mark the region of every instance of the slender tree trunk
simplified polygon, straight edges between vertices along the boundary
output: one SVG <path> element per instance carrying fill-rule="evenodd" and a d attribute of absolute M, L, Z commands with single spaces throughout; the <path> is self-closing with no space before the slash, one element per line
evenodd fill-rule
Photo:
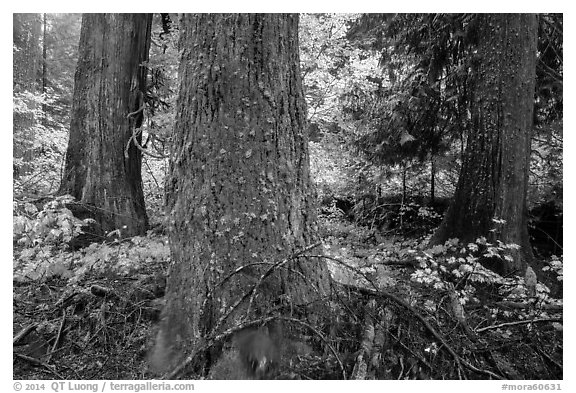
<path fill-rule="evenodd" d="M 141 174 L 141 153 L 134 142 L 141 143 L 141 135 L 136 129 L 142 125 L 146 75 L 146 68 L 141 64 L 147 60 L 150 42 L 151 14 L 83 14 L 78 63 L 76 71 L 69 144 L 67 151 L 64 175 L 59 193 L 72 195 L 84 206 L 92 207 L 90 215 L 97 220 L 102 232 L 120 229 L 122 237 L 146 233 L 148 222 L 144 202 Z"/>
<path fill-rule="evenodd" d="M 14 142 L 13 147 L 13 157 L 22 161 L 13 167 L 15 177 L 29 173 L 31 169 L 30 163 L 34 160 L 33 151 L 37 120 L 34 113 L 38 107 L 38 102 L 25 93 L 35 94 L 38 89 L 38 82 L 39 62 L 41 57 L 40 46 L 41 24 L 41 14 L 13 14 L 13 93 L 26 107 L 13 111 Z"/>
<path fill-rule="evenodd" d="M 35 92 L 38 87 L 38 68 L 40 57 L 40 45 L 41 23 L 42 19 L 40 14 L 13 14 L 13 43 L 15 50 L 13 54 L 13 80 L 14 90 L 19 92 L 24 91 Z"/>
<path fill-rule="evenodd" d="M 436 172 L 435 161 L 435 156 L 432 152 L 431 159 L 430 188 L 430 205 L 431 207 L 434 203 L 435 199 L 435 176 Z"/>
<path fill-rule="evenodd" d="M 159 371 L 170 367 L 216 334 L 259 318 L 281 314 L 291 306 L 321 304 L 330 287 L 329 273 L 322 259 L 300 257 L 289 259 L 297 252 L 318 242 L 310 176 L 305 104 L 301 83 L 298 46 L 298 16 L 278 14 L 184 15 L 181 25 L 180 85 L 168 195 L 171 225 L 170 240 L 173 265 L 170 272 L 167 291 L 167 304 L 151 362 Z M 271 269 L 272 263 L 288 262 Z"/>
<path fill-rule="evenodd" d="M 42 52 L 42 92 L 45 98 L 46 97 L 47 89 L 47 17 L 45 12 L 43 15 L 43 29 Z M 42 106 L 42 123 L 46 128 L 47 124 L 47 106 L 44 100 Z"/>
<path fill-rule="evenodd" d="M 403 206 L 406 202 L 407 196 L 407 186 L 406 182 L 407 178 L 407 165 L 403 163 L 402 166 L 402 204 Z"/>
<path fill-rule="evenodd" d="M 479 18 L 480 41 L 478 51 L 480 62 L 477 70 L 475 96 L 472 106 L 472 130 L 468 138 L 462 168 L 453 201 L 442 224 L 433 237 L 432 243 L 439 244 L 450 238 L 458 238 L 464 242 L 473 241 L 482 235 L 490 239 L 521 245 L 521 249 L 514 257 L 513 262 L 503 261 L 499 271 L 507 273 L 514 271 L 523 273 L 526 265 L 533 258 L 528 236 L 526 216 L 526 205 L 535 78 L 537 27 L 537 17 L 533 14 L 481 14 Z M 494 220 L 505 220 L 505 224 L 498 224 Z"/>

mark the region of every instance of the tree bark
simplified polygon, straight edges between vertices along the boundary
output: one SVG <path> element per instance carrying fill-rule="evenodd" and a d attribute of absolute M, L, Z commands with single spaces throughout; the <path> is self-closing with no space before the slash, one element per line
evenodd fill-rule
<path fill-rule="evenodd" d="M 317 242 L 315 209 L 309 170 L 308 139 L 306 131 L 306 112 L 301 83 L 298 44 L 298 16 L 277 14 L 184 15 L 181 24 L 180 84 L 168 194 L 168 205 L 171 220 L 170 237 L 172 261 L 163 320 L 151 362 L 159 370 L 172 366 L 211 336 L 242 323 L 266 316 L 281 314 L 284 306 L 321 304 L 330 289 L 330 275 L 323 260 L 303 257 L 290 259 L 297 252 Z M 272 264 L 290 260 L 261 280 Z M 273 307 L 279 314 L 271 314 Z M 255 297 L 250 291 L 255 288 Z"/>
<path fill-rule="evenodd" d="M 440 227 L 432 238 L 431 244 L 440 244 L 450 238 L 458 238 L 464 242 L 472 242 L 483 235 L 494 242 L 497 238 L 505 243 L 514 243 L 522 247 L 514 256 L 514 262 L 504 261 L 497 271 L 508 273 L 515 271 L 523 274 L 526 266 L 533 258 L 528 236 L 526 206 L 535 80 L 537 29 L 537 17 L 533 14 L 483 14 L 479 16 L 479 45 L 478 50 L 479 62 L 475 76 L 476 84 L 472 110 L 472 129 L 468 137 L 461 171 L 454 198 Z M 496 224 L 493 219 L 505 220 L 505 224 Z"/>
<path fill-rule="evenodd" d="M 152 14 L 83 14 L 78 61 L 76 70 L 69 143 L 66 156 L 65 170 L 59 193 L 73 195 L 82 205 L 91 207 L 92 216 L 97 220 L 102 232 L 120 229 L 122 237 L 144 234 L 149 225 L 145 209 L 141 175 L 141 152 L 134 143 L 134 134 L 137 142 L 141 145 L 141 134 L 136 130 L 142 125 L 146 77 L 146 68 L 141 64 L 148 59 Z"/>

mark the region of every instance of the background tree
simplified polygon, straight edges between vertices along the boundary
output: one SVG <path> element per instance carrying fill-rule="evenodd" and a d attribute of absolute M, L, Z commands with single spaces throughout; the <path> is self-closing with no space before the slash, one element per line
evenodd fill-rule
<path fill-rule="evenodd" d="M 83 14 L 79 49 L 79 59 L 76 71 L 69 144 L 66 155 L 66 164 L 59 193 L 71 195 L 92 212 L 87 214 L 95 218 L 103 232 L 121 229 L 123 236 L 143 234 L 149 225 L 144 204 L 141 175 L 141 152 L 137 145 L 141 144 L 142 136 L 138 129 L 142 123 L 146 85 L 146 63 L 150 44 L 151 14 Z"/>
<path fill-rule="evenodd" d="M 433 206 L 441 214 L 454 192 L 461 166 L 465 139 L 471 128 L 471 105 L 477 56 L 476 51 L 479 40 L 477 14 L 364 14 L 351 23 L 346 35 L 352 46 L 366 49 L 364 56 L 379 56 L 380 73 L 375 70 L 367 78 L 377 83 L 376 88 L 370 88 L 368 83 L 357 83 L 342 95 L 342 110 L 348 122 L 357 125 L 349 138 L 360 150 L 367 164 L 359 169 L 375 175 L 366 176 L 365 188 L 383 190 L 384 198 L 373 199 L 374 203 L 364 204 L 366 199 L 361 201 L 361 211 L 370 216 L 383 205 L 391 203 L 389 195 L 393 195 L 400 184 L 403 197 L 396 200 L 420 203 L 422 194 L 428 190 L 432 200 L 436 193 L 440 198 Z M 555 159 L 561 157 L 562 132 L 562 16 L 555 14 L 544 14 L 539 17 L 538 37 L 538 55 L 534 118 L 536 127 L 533 135 L 530 180 L 528 194 L 528 206 L 530 210 L 530 236 L 540 253 L 558 252 L 561 248 L 561 227 L 558 223 L 562 216 L 562 164 Z M 379 216 L 386 217 L 387 208 Z M 375 222 L 372 217 L 366 222 Z"/>
<path fill-rule="evenodd" d="M 364 14 L 354 22 L 347 35 L 354 45 L 378 53 L 381 72 L 371 76 L 378 88 L 370 90 L 361 85 L 354 86 L 343 97 L 343 110 L 348 116 L 361 122 L 363 131 L 358 132 L 354 142 L 370 162 L 383 168 L 400 168 L 399 172 L 402 177 L 402 192 L 404 201 L 408 193 L 406 187 L 407 171 L 413 179 L 422 178 L 422 174 L 428 172 L 429 176 L 425 180 L 429 187 L 429 202 L 434 202 L 436 195 L 436 183 L 437 173 L 441 174 L 441 196 L 445 197 L 453 193 L 453 172 L 457 177 L 460 141 L 469 127 L 468 117 L 470 96 L 468 92 L 469 71 L 476 37 L 475 16 L 470 14 Z"/>
<path fill-rule="evenodd" d="M 38 88 L 38 84 L 40 57 L 41 52 L 40 41 L 42 23 L 41 14 L 13 14 L 13 52 L 14 56 L 13 73 L 13 85 L 15 90 L 23 91 L 24 90 L 32 91 Z"/>
<path fill-rule="evenodd" d="M 562 235 L 563 205 L 563 162 L 562 157 L 563 145 L 563 14 L 543 14 L 539 17 L 538 54 L 535 106 L 534 114 L 535 124 L 532 141 L 532 153 L 528 199 L 531 219 L 529 226 L 531 241 L 538 256 L 545 256 L 562 254 L 563 239 Z"/>
<path fill-rule="evenodd" d="M 64 129 L 68 132 L 74 87 L 74 75 L 78 60 L 78 49 L 82 17 L 82 14 L 44 14 L 44 30 L 43 49 L 46 53 L 43 62 L 43 79 L 42 84 L 46 98 L 44 101 L 45 109 L 43 114 L 45 118 L 45 127 L 54 131 Z"/>
<path fill-rule="evenodd" d="M 167 302 L 152 361 L 157 368 L 165 369 L 192 350 L 196 350 L 211 337 L 239 324 L 283 313 L 288 305 L 312 305 L 327 296 L 330 285 L 328 270 L 321 260 L 293 257 L 295 253 L 317 242 L 316 221 L 309 170 L 308 141 L 306 130 L 306 110 L 301 83 L 298 44 L 298 16 L 279 14 L 236 14 L 230 15 L 200 14 L 183 16 L 181 24 L 180 90 L 176 116 L 175 137 L 168 188 L 168 208 L 170 212 L 170 243 L 173 262 L 167 289 Z M 288 262 L 273 269 L 273 263 Z"/>
<path fill-rule="evenodd" d="M 507 14 L 503 15 L 479 15 L 478 30 L 479 41 L 474 96 L 472 103 L 472 128 L 467 140 L 463 163 L 454 198 L 441 225 L 431 240 L 434 245 L 451 238 L 458 238 L 465 243 L 490 234 L 489 238 L 493 241 L 499 240 L 521 246 L 512 261 L 506 261 L 498 270 L 505 272 L 523 272 L 527 262 L 532 261 L 532 252 L 528 236 L 526 200 L 528 181 L 531 136 L 533 117 L 536 61 L 537 23 L 536 15 Z"/>
<path fill-rule="evenodd" d="M 148 69 L 148 76 L 146 96 L 146 118 L 143 125 L 143 145 L 147 154 L 143 154 L 143 184 L 147 210 L 153 226 L 164 221 L 165 215 L 165 179 L 168 173 L 168 160 L 174 123 L 175 111 L 178 89 L 178 24 L 171 22 L 179 17 L 173 14 L 154 14 L 153 21 Z"/>
<path fill-rule="evenodd" d="M 40 117 L 41 99 L 36 93 L 39 89 L 38 77 L 41 54 L 40 40 L 42 23 L 40 14 L 13 14 L 13 85 L 14 107 L 13 116 L 15 137 L 14 142 L 14 177 L 18 177 L 31 171 L 30 164 L 34 157 L 33 150 L 36 119 Z"/>

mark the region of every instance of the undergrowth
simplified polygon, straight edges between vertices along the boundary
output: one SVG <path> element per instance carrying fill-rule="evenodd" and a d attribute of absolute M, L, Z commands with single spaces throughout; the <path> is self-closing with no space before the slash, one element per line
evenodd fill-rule
<path fill-rule="evenodd" d="M 336 292 L 326 312 L 333 325 L 317 327 L 326 336 L 321 339 L 300 325 L 292 326 L 291 331 L 302 340 L 299 344 L 310 348 L 291 361 L 289 375 L 312 379 L 354 377 L 386 379 L 441 379 L 501 377 L 505 378 L 550 379 L 562 378 L 562 299 L 553 298 L 548 287 L 530 275 L 502 277 L 482 265 L 484 258 L 506 260 L 518 246 L 499 242 L 489 243 L 484 237 L 465 245 L 454 238 L 443 245 L 427 247 L 428 235 L 415 238 L 380 233 L 376 229 L 347 222 L 341 211 L 334 209 L 331 214 L 322 216 L 319 229 L 325 246 L 323 252 L 333 277 Z M 69 198 L 64 197 L 38 207 L 30 203 L 14 203 L 14 327 L 15 379 L 69 378 L 143 379 L 155 377 L 149 373 L 146 360 L 154 330 L 163 306 L 165 283 L 170 256 L 167 237 L 150 232 L 147 236 L 97 243 L 75 252 L 66 245 L 82 231 L 82 222 L 74 218 L 65 206 Z M 543 271 L 554 276 L 561 286 L 563 278 L 562 256 L 547 258 Z M 368 347 L 372 349 L 369 363 L 360 354 Z"/>

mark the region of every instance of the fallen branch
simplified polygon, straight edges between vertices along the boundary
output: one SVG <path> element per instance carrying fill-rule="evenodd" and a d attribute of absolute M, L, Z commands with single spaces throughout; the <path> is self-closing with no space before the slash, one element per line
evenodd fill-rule
<path fill-rule="evenodd" d="M 61 375 L 54 370 L 53 371 L 53 367 L 48 364 L 36 358 L 29 356 L 17 353 L 14 353 L 15 356 L 36 366 L 40 366 L 45 368 L 50 372 L 56 376 L 61 379 L 66 379 Z"/>
<path fill-rule="evenodd" d="M 13 345 L 15 345 L 21 341 L 23 339 L 33 330 L 37 327 L 37 323 L 33 323 L 25 327 L 18 333 L 14 336 L 13 341 Z"/>
<path fill-rule="evenodd" d="M 253 263 L 237 268 L 221 281 L 216 287 L 221 285 L 231 277 L 247 267 L 256 264 L 263 264 L 271 266 L 258 278 L 258 281 L 239 298 L 229 309 L 227 313 L 223 314 L 215 324 L 213 330 L 217 332 L 225 322 L 247 298 L 249 301 L 246 314 L 247 318 L 255 296 L 258 289 L 262 283 L 269 275 L 273 273 L 275 269 L 279 268 L 286 264 L 290 261 L 300 256 L 304 253 L 322 244 L 319 242 L 306 247 L 279 262 L 273 263 L 261 263 L 263 262 Z"/>
<path fill-rule="evenodd" d="M 526 309 L 535 308 L 533 303 L 522 302 L 502 301 L 495 304 L 499 306 L 516 309 Z M 544 304 L 539 307 L 540 308 L 547 311 L 563 312 L 563 306 L 559 305 L 551 304 Z"/>
<path fill-rule="evenodd" d="M 64 310 L 62 316 L 61 322 L 59 326 L 58 332 L 55 340 L 50 352 L 48 356 L 48 361 L 50 361 L 53 353 L 55 352 L 60 342 L 62 335 L 63 329 L 65 325 L 66 319 L 66 310 Z"/>
<path fill-rule="evenodd" d="M 276 319 L 287 321 L 299 324 L 306 327 L 317 335 L 325 344 L 330 350 L 338 363 L 342 373 L 344 381 L 347 377 L 346 372 L 343 364 L 336 350 L 328 341 L 322 333 L 315 328 L 309 324 L 296 318 L 278 317 Z"/>
<path fill-rule="evenodd" d="M 513 326 L 517 325 L 533 323 L 550 322 L 560 322 L 564 321 L 560 318 L 539 318 L 541 319 L 526 320 L 510 322 L 503 323 L 495 325 L 489 326 L 474 330 L 478 333 L 485 332 L 483 331 L 500 328 L 508 326 Z"/>
<path fill-rule="evenodd" d="M 362 338 L 360 349 L 355 355 L 356 361 L 352 373 L 352 380 L 365 380 L 368 372 L 368 362 L 373 349 L 375 336 L 375 331 L 374 320 L 371 316 L 375 313 L 376 305 L 376 301 L 372 299 L 368 301 L 365 307 L 365 314 Z"/>
<path fill-rule="evenodd" d="M 459 370 L 459 374 L 462 367 L 463 366 L 475 372 L 487 375 L 500 380 L 505 379 L 505 378 L 488 370 L 480 369 L 477 368 L 460 357 L 450 345 L 446 341 L 441 334 L 437 332 L 421 314 L 404 300 L 390 293 L 379 289 L 369 277 L 363 272 L 357 268 L 346 263 L 336 258 L 328 256 L 317 255 L 311 257 L 322 257 L 336 262 L 345 266 L 363 277 L 375 289 L 360 287 L 349 284 L 340 284 L 351 289 L 356 290 L 365 295 L 385 298 L 398 304 L 410 311 L 443 346 L 455 360 Z"/>

